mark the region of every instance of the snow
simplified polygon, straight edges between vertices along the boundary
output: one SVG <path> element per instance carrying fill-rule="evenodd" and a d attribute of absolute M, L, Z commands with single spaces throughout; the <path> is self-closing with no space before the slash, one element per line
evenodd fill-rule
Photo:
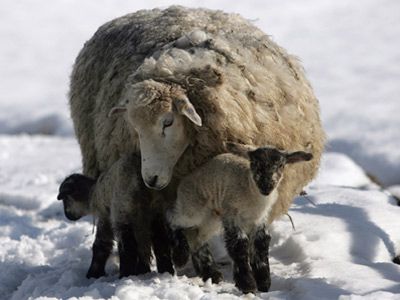
<path fill-rule="evenodd" d="M 193 276 L 193 270 L 187 269 L 178 276 L 153 273 L 118 280 L 118 259 L 114 253 L 106 268 L 108 276 L 97 280 L 85 278 L 91 255 L 91 245 L 94 239 L 92 221 L 90 217 L 78 222 L 70 222 L 63 216 L 62 205 L 55 198 L 59 184 L 67 174 L 79 171 L 80 159 L 78 146 L 72 137 L 19 136 L 4 136 L 0 137 L 0 191 L 0 269 L 0 298 L 9 299 L 221 299 L 234 299 L 244 297 L 233 285 L 230 266 L 225 264 L 227 260 L 221 242 L 217 240 L 215 245 L 220 253 L 218 261 L 224 263 L 223 270 L 227 281 L 216 286 Z M 272 237 L 271 254 L 272 286 L 270 293 L 260 293 L 246 298 L 305 299 L 335 299 L 340 296 L 361 295 L 390 298 L 400 294 L 400 267 L 390 261 L 400 249 L 397 223 L 400 209 L 388 195 L 379 190 L 363 173 L 360 167 L 345 155 L 338 153 L 325 153 L 319 176 L 309 187 L 307 196 L 297 198 L 290 211 L 296 228 L 294 232 L 286 216 L 276 222 L 271 230 Z"/>
<path fill-rule="evenodd" d="M 229 2 L 225 0 L 200 2 L 202 6 L 240 13 L 270 34 L 280 44 L 301 58 L 321 104 L 323 122 L 328 134 L 328 144 L 319 175 L 307 188 L 308 195 L 297 198 L 289 212 L 294 221 L 295 231 L 286 216 L 273 224 L 271 254 L 272 287 L 269 293 L 242 295 L 234 286 L 227 257 L 220 240 L 215 239 L 213 247 L 226 279 L 222 284 L 214 285 L 193 276 L 193 269 L 188 267 L 175 276 L 154 273 L 118 279 L 118 258 L 115 253 L 106 266 L 107 276 L 96 280 L 85 277 L 91 256 L 91 246 L 94 240 L 92 219 L 88 217 L 78 222 L 70 222 L 63 215 L 62 205 L 56 198 L 58 186 L 67 174 L 80 171 L 81 165 L 79 149 L 74 137 L 67 103 L 68 79 L 74 59 L 83 44 L 101 24 L 113 18 L 138 9 L 171 5 L 170 1 L 150 0 L 143 4 L 131 1 L 89 1 L 67 0 L 38 2 L 3 0 L 0 9 L 0 35 L 2 39 L 0 56 L 0 299 L 239 299 L 400 299 L 400 267 L 390 261 L 400 250 L 399 220 L 400 208 L 391 194 L 400 196 L 400 106 L 397 96 L 400 92 L 400 5 L 399 1 L 381 0 L 350 1 L 336 0 L 272 1 Z M 373 183 L 367 173 L 387 185 L 387 190 Z M 178 0 L 173 3 L 199 7 L 198 2 Z"/>

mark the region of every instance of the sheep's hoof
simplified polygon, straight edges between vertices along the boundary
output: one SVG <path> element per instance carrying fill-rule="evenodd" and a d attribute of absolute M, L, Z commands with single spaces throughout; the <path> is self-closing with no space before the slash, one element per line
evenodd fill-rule
<path fill-rule="evenodd" d="M 172 275 L 174 275 L 175 272 L 171 261 L 169 257 L 162 259 L 161 261 L 157 260 L 157 269 L 158 273 L 163 273 L 167 272 L 171 274 Z"/>
<path fill-rule="evenodd" d="M 238 289 L 244 293 L 246 294 L 249 293 L 254 293 L 257 291 L 257 287 L 256 282 L 252 274 L 251 273 L 249 274 L 237 274 L 234 279 L 235 279 L 235 283 Z"/>
<path fill-rule="evenodd" d="M 257 282 L 257 289 L 261 292 L 268 292 L 271 285 L 271 282 L 269 281 L 267 282 L 265 282 L 261 283 Z"/>
<path fill-rule="evenodd" d="M 87 271 L 86 278 L 91 279 L 89 278 L 94 278 L 96 279 L 106 275 L 104 270 L 95 270 L 91 268 Z"/>
<path fill-rule="evenodd" d="M 134 273 L 128 275 L 138 275 L 145 274 L 151 272 L 150 265 L 147 263 L 140 260 L 139 260 L 136 266 L 136 269 Z"/>
<path fill-rule="evenodd" d="M 206 281 L 211 278 L 211 280 L 213 284 L 217 284 L 223 280 L 223 276 L 221 272 L 217 270 L 212 270 L 210 271 L 205 273 L 202 277 L 203 281 Z"/>
<path fill-rule="evenodd" d="M 128 277 L 132 275 L 137 275 L 136 273 L 131 271 L 132 272 L 126 272 L 128 271 L 121 272 L 120 270 L 119 279 L 125 278 L 123 277 Z"/>
<path fill-rule="evenodd" d="M 174 248 L 172 252 L 172 258 L 174 265 L 178 267 L 178 268 L 181 267 L 185 266 L 187 262 L 189 259 L 190 254 L 188 249 L 178 249 Z"/>
<path fill-rule="evenodd" d="M 393 261 L 394 263 L 399 264 L 400 264 L 400 255 L 399 255 L 397 256 L 393 259 Z"/>
<path fill-rule="evenodd" d="M 120 279 L 124 277 L 128 277 L 132 275 L 137 275 L 147 273 L 145 272 L 139 273 L 138 270 L 138 266 L 139 264 L 136 265 L 131 263 L 124 263 L 120 261 L 120 265 L 119 276 Z M 150 272 L 150 267 L 149 270 Z"/>
<path fill-rule="evenodd" d="M 269 270 L 269 268 L 265 270 L 262 269 L 257 272 L 255 270 L 254 274 L 257 286 L 257 289 L 262 292 L 268 292 L 271 285 L 271 280 Z"/>

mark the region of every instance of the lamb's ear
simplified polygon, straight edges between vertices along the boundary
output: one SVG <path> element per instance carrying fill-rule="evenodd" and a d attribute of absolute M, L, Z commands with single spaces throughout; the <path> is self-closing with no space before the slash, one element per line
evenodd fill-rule
<path fill-rule="evenodd" d="M 249 158 L 248 154 L 250 151 L 254 151 L 256 148 L 256 147 L 248 145 L 231 142 L 225 142 L 225 146 L 227 150 L 228 151 L 232 153 L 245 158 Z"/>
<path fill-rule="evenodd" d="M 310 153 L 309 153 L 302 151 L 295 151 L 297 152 L 293 152 L 286 154 L 286 159 L 288 164 L 295 163 L 303 161 L 310 161 L 313 157 L 314 156 Z"/>
<path fill-rule="evenodd" d="M 192 104 L 187 97 L 180 97 L 182 98 L 174 99 L 174 106 L 177 111 L 181 114 L 184 115 L 195 124 L 198 126 L 202 126 L 202 121 L 201 117 L 200 117 Z"/>

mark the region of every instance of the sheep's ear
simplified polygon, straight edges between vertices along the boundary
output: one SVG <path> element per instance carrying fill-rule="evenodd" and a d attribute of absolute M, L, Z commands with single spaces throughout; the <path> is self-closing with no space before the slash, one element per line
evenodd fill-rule
<path fill-rule="evenodd" d="M 127 110 L 126 106 L 120 105 L 118 105 L 114 107 L 109 111 L 108 116 L 109 117 L 113 116 L 113 115 L 122 113 L 126 111 Z"/>
<path fill-rule="evenodd" d="M 248 153 L 255 150 L 256 148 L 256 147 L 248 145 L 241 144 L 232 142 L 225 142 L 225 146 L 227 150 L 228 151 L 232 153 L 245 158 L 249 158 Z"/>
<path fill-rule="evenodd" d="M 310 153 L 309 153 L 302 151 L 295 151 L 297 152 L 293 152 L 286 154 L 286 159 L 288 164 L 295 163 L 303 161 L 310 161 L 313 157 L 314 156 Z"/>
<path fill-rule="evenodd" d="M 175 99 L 174 102 L 174 106 L 179 113 L 185 116 L 190 120 L 196 125 L 198 126 L 202 126 L 202 121 L 201 117 L 200 117 L 192 104 L 189 100 L 188 98 L 184 97 L 183 98 Z"/>
<path fill-rule="evenodd" d="M 112 116 L 116 114 L 118 114 L 122 113 L 126 111 L 126 105 L 127 105 L 129 101 L 128 100 L 124 100 L 122 101 L 112 108 L 111 109 L 108 114 L 107 116 L 110 118 Z"/>

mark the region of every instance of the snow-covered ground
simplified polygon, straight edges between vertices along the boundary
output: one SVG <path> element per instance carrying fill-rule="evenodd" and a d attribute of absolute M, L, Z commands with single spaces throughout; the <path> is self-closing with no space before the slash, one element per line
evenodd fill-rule
<path fill-rule="evenodd" d="M 90 262 L 93 239 L 91 218 L 76 222 L 67 221 L 63 215 L 61 203 L 55 200 L 58 185 L 65 175 L 79 170 L 80 162 L 78 146 L 72 138 L 60 138 L 37 136 L 0 136 L 0 245 L 0 299 L 66 299 L 72 297 L 85 299 L 232 299 L 242 296 L 232 284 L 229 265 L 224 267 L 227 282 L 217 285 L 203 284 L 199 278 L 190 278 L 191 272 L 181 276 L 160 275 L 155 273 L 118 280 L 117 257 L 112 258 L 107 266 L 108 276 L 97 280 L 84 278 Z M 372 299 L 400 298 L 400 267 L 390 262 L 396 251 L 400 249 L 396 243 L 400 241 L 398 228 L 400 209 L 390 197 L 376 188 L 357 165 L 345 155 L 337 153 L 327 153 L 324 158 L 320 175 L 316 181 L 308 187 L 309 196 L 297 198 L 290 212 L 297 230 L 293 231 L 288 217 L 276 222 L 271 232 L 273 237 L 271 252 L 272 292 L 255 295 L 260 298 L 293 299 L 333 299 L 358 295 L 368 296 Z M 227 262 L 219 242 L 216 245 L 221 262 Z"/>
<path fill-rule="evenodd" d="M 173 3 L 191 6 L 202 6 L 240 13 L 250 19 L 291 52 L 301 57 L 321 103 L 323 120 L 329 139 L 320 175 L 308 188 L 309 196 L 297 198 L 290 212 L 296 227 L 294 232 L 287 217 L 274 224 L 271 251 L 272 287 L 269 293 L 244 296 L 268 299 L 335 299 L 339 298 L 400 299 L 400 266 L 390 263 L 393 256 L 400 251 L 400 209 L 389 195 L 375 186 L 365 175 L 365 170 L 383 182 L 392 193 L 400 194 L 400 103 L 397 97 L 400 93 L 400 2 L 395 0 L 357 0 L 250 1 L 234 2 L 225 0 L 200 2 L 180 0 Z M 63 215 L 61 203 L 56 200 L 58 185 L 65 176 L 80 169 L 80 153 L 73 136 L 66 98 L 68 79 L 73 61 L 84 41 L 90 37 L 99 25 L 112 18 L 138 9 L 171 5 L 171 1 L 148 0 L 144 5 L 137 1 L 75 0 L 39 1 L 2 0 L 0 10 L 0 213 L 0 299 L 187 299 L 232 299 L 243 296 L 233 287 L 229 266 L 223 266 L 227 281 L 219 285 L 203 284 L 199 278 L 191 278 L 191 271 L 179 276 L 152 274 L 118 280 L 118 259 L 114 257 L 107 266 L 108 276 L 97 280 L 89 280 L 84 277 L 90 261 L 93 227 L 90 217 L 76 223 L 67 221 Z M 220 261 L 227 261 L 222 251 Z M 223 249 L 217 241 L 217 251 Z"/>

